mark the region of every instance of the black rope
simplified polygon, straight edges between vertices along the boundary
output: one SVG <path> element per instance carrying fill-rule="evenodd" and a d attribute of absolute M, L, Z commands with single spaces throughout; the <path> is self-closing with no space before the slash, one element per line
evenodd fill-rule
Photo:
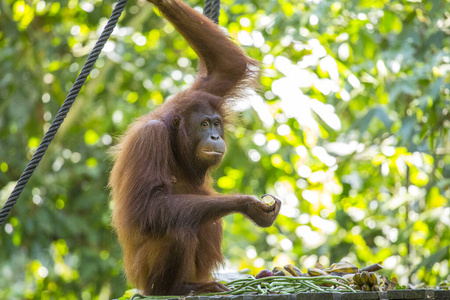
<path fill-rule="evenodd" d="M 218 24 L 220 11 L 220 0 L 206 0 L 205 3 L 204 10 L 203 14 L 217 24 Z"/>
<path fill-rule="evenodd" d="M 44 155 L 50 144 L 54 138 L 59 128 L 63 122 L 69 111 L 92 69 L 102 50 L 105 44 L 109 38 L 119 19 L 128 0 L 119 0 L 107 24 L 95 45 L 74 84 L 60 109 L 33 156 L 24 171 L 21 175 L 17 183 L 5 204 L 0 211 L 0 225 L 1 227 L 15 204 L 16 204 L 19 197 Z M 217 24 L 220 12 L 220 0 L 205 0 L 204 15 L 209 18 Z"/>
<path fill-rule="evenodd" d="M 0 225 L 1 227 L 22 192 L 31 176 L 41 160 L 50 144 L 68 113 L 79 92 L 84 84 L 105 44 L 109 38 L 128 0 L 119 0 L 113 11 L 112 15 L 90 54 L 87 60 L 68 95 L 40 144 L 18 181 L 11 194 L 0 212 Z"/>

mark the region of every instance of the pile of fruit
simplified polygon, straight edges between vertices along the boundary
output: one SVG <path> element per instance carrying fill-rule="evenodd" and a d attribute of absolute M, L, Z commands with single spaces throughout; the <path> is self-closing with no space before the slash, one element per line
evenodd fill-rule
<path fill-rule="evenodd" d="M 329 268 L 325 269 L 319 262 L 315 268 L 309 268 L 305 274 L 298 268 L 292 264 L 287 265 L 282 268 L 276 267 L 272 270 L 265 269 L 260 272 L 253 278 L 240 279 L 225 284 L 231 289 L 227 294 L 293 294 L 303 292 L 346 292 L 367 291 L 385 291 L 394 289 L 396 284 L 385 276 L 374 273 L 383 268 L 380 264 L 376 264 L 360 269 L 356 266 L 348 262 L 333 263 Z"/>

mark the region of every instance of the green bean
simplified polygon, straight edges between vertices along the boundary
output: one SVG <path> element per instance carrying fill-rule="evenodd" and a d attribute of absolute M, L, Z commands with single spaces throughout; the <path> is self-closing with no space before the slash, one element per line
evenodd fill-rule
<path fill-rule="evenodd" d="M 134 294 L 130 299 L 130 300 L 145 299 L 164 299 L 173 298 L 177 298 L 180 296 L 146 296 L 139 294 Z"/>
<path fill-rule="evenodd" d="M 261 293 L 263 293 L 264 292 L 261 287 L 261 285 L 257 285 L 257 287 L 256 287 L 258 292 Z"/>
<path fill-rule="evenodd" d="M 324 292 L 324 290 L 320 287 L 313 283 L 308 281 L 304 281 L 305 285 L 307 285 L 312 288 L 312 289 L 317 291 Z"/>
<path fill-rule="evenodd" d="M 242 278 L 244 279 L 239 279 L 232 281 L 226 283 L 227 287 L 229 285 L 232 285 L 236 283 L 245 282 L 253 281 L 256 279 L 252 278 Z"/>
<path fill-rule="evenodd" d="M 249 294 L 284 294 L 304 292 L 310 291 L 313 292 L 339 292 L 346 291 L 357 292 L 349 286 L 348 281 L 344 278 L 337 276 L 329 276 L 303 277 L 275 276 L 256 279 L 250 278 L 240 279 L 225 283 L 231 290 L 231 291 L 219 293 L 202 294 L 206 296 L 215 295 L 224 295 L 228 294 L 232 295 Z M 329 287 L 321 287 L 320 284 L 329 284 L 335 286 L 340 286 L 344 288 L 343 290 L 339 290 Z M 341 280 L 347 283 L 347 284 L 338 281 L 336 280 Z"/>
<path fill-rule="evenodd" d="M 238 294 L 247 292 L 251 292 L 254 290 L 250 290 L 249 287 L 250 286 L 244 285 L 239 288 L 229 291 L 214 293 L 209 293 L 199 294 L 199 296 L 210 296 L 221 295 L 234 294 Z"/>
<path fill-rule="evenodd" d="M 284 289 L 284 286 L 278 286 L 276 287 L 272 287 L 268 289 L 273 293 L 277 292 Z"/>
<path fill-rule="evenodd" d="M 353 292 L 357 292 L 355 290 L 350 287 L 350 286 L 337 281 L 325 280 L 324 279 L 323 283 L 329 283 L 333 285 L 338 285 L 346 288 L 347 289 L 348 289 Z"/>

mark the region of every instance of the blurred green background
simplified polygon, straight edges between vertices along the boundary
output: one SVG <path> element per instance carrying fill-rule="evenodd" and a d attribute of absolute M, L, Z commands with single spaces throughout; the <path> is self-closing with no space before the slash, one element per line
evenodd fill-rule
<path fill-rule="evenodd" d="M 261 90 L 239 103 L 240 120 L 228 133 L 228 152 L 222 165 L 214 174 L 216 189 L 224 193 L 275 194 L 284 200 L 282 212 L 273 227 L 261 230 L 240 215 L 226 216 L 223 249 L 232 270 L 251 268 L 253 275 L 261 268 L 292 262 L 303 269 L 319 261 L 325 266 L 344 259 L 362 266 L 382 261 L 385 267 L 384 274 L 397 277 L 402 285 L 407 283 L 435 285 L 449 278 L 450 200 L 450 2 L 443 0 L 365 0 L 357 1 L 305 0 L 222 0 L 220 23 L 250 56 L 262 62 Z M 110 208 L 107 182 L 111 163 L 106 151 L 134 118 L 153 110 L 167 97 L 191 85 L 196 71 L 196 55 L 170 25 L 155 13 L 152 6 L 143 0 L 130 0 L 116 29 L 56 138 L 0 232 L 0 299 L 107 299 L 121 296 L 127 288 L 121 268 L 121 252 L 110 224 Z M 4 203 L 63 101 L 112 11 L 113 2 L 94 0 L 26 0 L 0 0 L 0 206 Z M 201 10 L 203 2 L 187 1 Z"/>

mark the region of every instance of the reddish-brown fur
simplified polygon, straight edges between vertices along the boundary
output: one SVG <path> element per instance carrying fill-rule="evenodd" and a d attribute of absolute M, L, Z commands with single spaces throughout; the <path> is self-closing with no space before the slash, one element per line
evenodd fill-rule
<path fill-rule="evenodd" d="M 210 291 L 223 291 L 224 287 L 211 279 L 211 271 L 223 262 L 221 248 L 222 232 L 221 217 L 234 212 L 242 213 L 261 226 L 271 226 L 279 210 L 279 199 L 273 207 L 266 206 L 250 196 L 240 195 L 218 195 L 212 187 L 208 167 L 197 166 L 194 161 L 196 141 L 189 137 L 186 119 L 192 111 L 209 106 L 221 116 L 225 123 L 229 120 L 231 99 L 236 99 L 245 88 L 251 87 L 256 75 L 257 62 L 251 59 L 223 33 L 218 26 L 183 3 L 177 0 L 153 1 L 163 14 L 185 38 L 199 56 L 199 73 L 191 88 L 176 95 L 153 112 L 140 118 L 132 124 L 114 150 L 115 161 L 110 180 L 114 205 L 113 214 L 113 223 L 124 252 L 124 267 L 128 281 L 146 294 L 161 295 L 196 293 Z"/>

